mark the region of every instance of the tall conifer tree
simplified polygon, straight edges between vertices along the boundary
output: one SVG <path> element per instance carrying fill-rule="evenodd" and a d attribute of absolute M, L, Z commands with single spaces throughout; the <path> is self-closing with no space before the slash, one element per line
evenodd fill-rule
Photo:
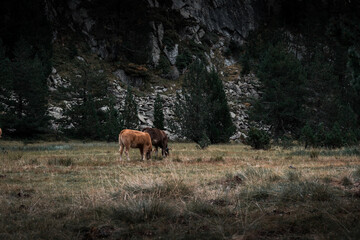
<path fill-rule="evenodd" d="M 135 100 L 135 98 L 133 94 L 130 86 L 128 86 L 126 95 L 124 108 L 122 112 L 122 117 L 124 125 L 124 128 L 131 129 L 137 129 L 137 128 L 139 125 L 138 111 L 137 104 Z"/>
<path fill-rule="evenodd" d="M 159 94 L 157 94 L 154 105 L 154 127 L 160 129 L 164 129 L 164 122 L 163 105 L 162 100 Z"/>
<path fill-rule="evenodd" d="M 181 133 L 186 137 L 198 143 L 211 142 L 211 143 L 228 142 L 230 137 L 235 131 L 235 127 L 232 122 L 226 97 L 221 80 L 215 70 L 207 71 L 205 67 L 200 61 L 196 61 L 190 66 L 189 71 L 186 75 L 183 88 L 183 95 L 178 95 L 175 107 L 176 121 L 181 130 Z"/>

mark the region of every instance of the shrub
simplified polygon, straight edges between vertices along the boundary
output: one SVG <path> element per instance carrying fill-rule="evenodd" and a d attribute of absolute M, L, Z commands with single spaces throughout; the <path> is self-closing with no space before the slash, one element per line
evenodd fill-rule
<path fill-rule="evenodd" d="M 203 133 L 203 135 L 201 139 L 198 144 L 199 148 L 204 149 L 210 145 L 211 143 L 210 139 L 209 138 L 206 134 L 207 133 Z"/>
<path fill-rule="evenodd" d="M 300 140 L 305 144 L 305 148 L 309 146 L 316 147 L 338 148 L 342 147 L 346 145 L 354 145 L 357 141 L 356 133 L 353 129 L 344 127 L 344 126 L 339 124 L 339 122 L 335 122 L 332 126 L 328 127 L 321 123 L 314 127 L 307 124 L 302 128 L 301 133 Z"/>
<path fill-rule="evenodd" d="M 171 64 L 169 60 L 168 60 L 166 56 L 162 55 L 161 54 L 157 68 L 162 74 L 168 74 L 170 72 Z"/>
<path fill-rule="evenodd" d="M 256 149 L 268 149 L 270 146 L 270 137 L 268 133 L 266 131 L 259 129 L 253 127 L 253 128 L 250 129 L 248 133 L 248 138 L 246 139 L 246 143 L 252 147 Z"/>
<path fill-rule="evenodd" d="M 344 141 L 343 137 L 342 132 L 338 123 L 336 122 L 333 126 L 330 132 L 327 133 L 325 137 L 325 141 L 324 142 L 326 147 L 335 148 L 339 148 L 343 146 L 344 145 Z"/>
<path fill-rule="evenodd" d="M 316 142 L 316 139 L 315 134 L 312 128 L 309 124 L 307 124 L 301 129 L 301 133 L 300 140 L 301 141 L 305 144 L 305 148 L 307 148 L 309 146 L 315 146 Z"/>
<path fill-rule="evenodd" d="M 188 50 L 186 49 L 178 55 L 176 59 L 176 66 L 179 70 L 181 72 L 189 66 L 193 60 L 191 52 Z"/>

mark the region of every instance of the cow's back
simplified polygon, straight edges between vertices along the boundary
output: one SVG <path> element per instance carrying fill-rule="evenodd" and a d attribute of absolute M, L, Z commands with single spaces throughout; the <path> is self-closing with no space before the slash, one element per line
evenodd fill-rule
<path fill-rule="evenodd" d="M 151 138 L 149 134 L 139 131 L 135 130 L 125 129 L 121 131 L 119 135 L 119 144 L 123 144 L 132 148 L 137 148 L 141 147 L 145 145 L 151 145 Z"/>
<path fill-rule="evenodd" d="M 154 146 L 158 146 L 163 147 L 167 146 L 168 139 L 166 133 L 162 130 L 154 128 L 147 128 L 143 129 L 143 132 L 148 132 L 151 137 L 152 143 Z"/>
<path fill-rule="evenodd" d="M 143 129 L 143 132 L 145 132 L 149 134 L 152 140 L 152 144 L 155 146 L 156 146 L 160 143 L 162 142 L 162 135 L 159 129 L 151 128 L 147 128 Z"/>

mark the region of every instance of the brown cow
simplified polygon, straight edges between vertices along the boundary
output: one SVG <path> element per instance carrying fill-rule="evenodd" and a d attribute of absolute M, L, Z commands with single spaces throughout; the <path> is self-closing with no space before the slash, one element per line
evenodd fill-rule
<path fill-rule="evenodd" d="M 2 129 L 0 127 L 0 139 L 2 134 Z"/>
<path fill-rule="evenodd" d="M 162 156 L 165 157 L 169 155 L 168 142 L 168 138 L 165 132 L 162 130 L 155 128 L 146 128 L 141 131 L 149 133 L 151 137 L 152 144 L 156 149 L 156 157 L 158 152 L 158 148 L 159 146 L 162 150 Z"/>
<path fill-rule="evenodd" d="M 150 135 L 146 133 L 139 131 L 127 129 L 125 129 L 120 132 L 119 136 L 120 154 L 120 162 L 122 159 L 122 154 L 125 146 L 125 153 L 127 156 L 128 161 L 130 161 L 129 155 L 129 151 L 130 147 L 133 148 L 139 148 L 142 158 L 143 161 L 146 153 L 146 158 L 149 159 L 151 158 L 152 145 Z"/>

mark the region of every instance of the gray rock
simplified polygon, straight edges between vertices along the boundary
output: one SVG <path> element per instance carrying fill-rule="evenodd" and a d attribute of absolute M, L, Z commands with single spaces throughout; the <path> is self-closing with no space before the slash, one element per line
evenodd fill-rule
<path fill-rule="evenodd" d="M 158 65 L 160 58 L 161 51 L 159 45 L 158 46 L 158 41 L 156 37 L 153 33 L 150 34 L 150 38 L 151 56 L 151 60 L 154 66 L 156 67 Z"/>
<path fill-rule="evenodd" d="M 171 80 L 175 80 L 179 78 L 180 74 L 176 66 L 171 66 L 169 73 L 168 73 L 165 77 Z"/>
<path fill-rule="evenodd" d="M 126 84 L 129 84 L 136 87 L 139 87 L 143 85 L 143 81 L 142 78 L 138 77 L 134 77 L 130 76 L 127 75 L 124 70 L 120 69 L 113 72 L 113 73 L 116 78 L 122 82 Z"/>
<path fill-rule="evenodd" d="M 216 31 L 240 43 L 241 43 L 251 30 L 255 29 L 261 19 L 264 10 L 258 2 L 259 1 L 236 1 L 214 0 L 210 2 L 206 0 L 199 0 L 195 1 L 191 0 L 173 0 L 172 8 L 180 11 L 181 15 L 185 18 L 193 18 L 211 31 Z"/>
<path fill-rule="evenodd" d="M 168 46 L 165 46 L 164 50 L 163 50 L 168 59 L 172 65 L 175 65 L 176 61 L 176 57 L 178 56 L 178 44 L 175 44 L 174 48 L 170 51 L 168 50 Z"/>

